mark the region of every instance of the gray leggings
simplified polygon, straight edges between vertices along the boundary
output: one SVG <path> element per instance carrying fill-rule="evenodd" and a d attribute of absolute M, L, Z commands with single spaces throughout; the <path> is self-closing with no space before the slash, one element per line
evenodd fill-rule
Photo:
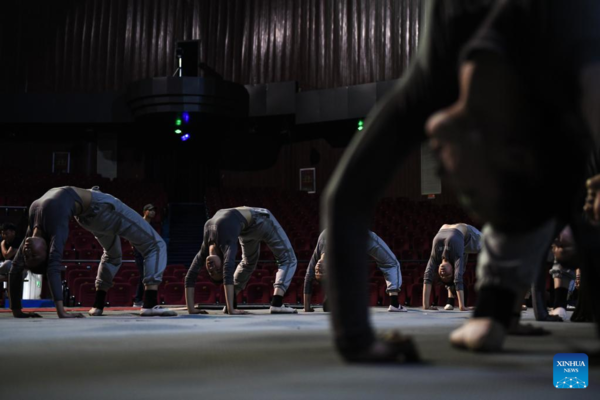
<path fill-rule="evenodd" d="M 505 234 L 496 230 L 488 223 L 483 229 L 483 240 L 482 251 L 478 258 L 477 269 L 477 290 L 489 286 L 502 287 L 516 292 L 525 291 L 535 280 L 546 257 L 554 236 L 557 224 L 555 219 L 550 219 L 538 227 L 525 233 L 517 233 Z"/>
<path fill-rule="evenodd" d="M 370 232 L 369 254 L 375 261 L 378 267 L 384 275 L 386 283 L 386 293 L 401 291 L 402 277 L 400 263 L 394 254 L 385 242 L 374 233 Z"/>
<path fill-rule="evenodd" d="M 76 219 L 82 227 L 93 233 L 104 250 L 101 260 L 96 281 L 96 289 L 107 290 L 113 286 L 113 279 L 122 264 L 122 253 L 120 236 L 129 241 L 144 256 L 144 285 L 158 285 L 162 280 L 162 275 L 167 263 L 167 255 L 165 243 L 155 230 L 140 215 L 113 196 L 92 190 L 92 200 L 90 208 Z"/>
<path fill-rule="evenodd" d="M 260 253 L 260 241 L 264 242 L 271 250 L 275 256 L 278 264 L 274 288 L 286 291 L 290 284 L 295 272 L 297 265 L 297 260 L 291 244 L 285 232 L 274 216 L 266 209 L 251 208 L 252 222 L 250 226 L 239 236 L 239 240 L 242 251 L 242 260 L 237 267 L 234 276 L 234 282 L 236 293 L 244 289 L 252 274 L 256 268 Z"/>

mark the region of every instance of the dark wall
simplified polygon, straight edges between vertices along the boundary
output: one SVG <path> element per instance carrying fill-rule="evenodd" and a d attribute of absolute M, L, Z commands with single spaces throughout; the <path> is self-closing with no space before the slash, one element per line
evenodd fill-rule
<path fill-rule="evenodd" d="M 255 84 L 284 81 L 297 81 L 300 90 L 324 89 L 394 79 L 402 75 L 417 50 L 421 4 L 420 0 L 151 0 L 9 0 L 0 3 L 0 92 L 55 93 L 91 93 L 122 90 L 131 82 L 145 78 L 171 75 L 175 69 L 175 41 L 201 39 L 200 58 L 228 80 L 244 84 Z M 196 142 L 185 146 L 145 139 L 126 129 L 119 132 L 119 177 L 146 179 L 163 183 L 173 199 L 198 200 L 208 186 L 273 186 L 290 189 L 297 189 L 298 168 L 312 165 L 309 157 L 317 150 L 321 160 L 316 164 L 319 189 L 327 182 L 343 151 L 339 144 L 332 148 L 325 140 L 307 141 L 285 144 L 277 137 L 267 146 L 268 137 Z M 416 153 L 401 170 L 387 195 L 420 198 L 418 158 Z M 244 169 L 249 157 L 258 158 L 271 167 L 260 171 Z M 36 160 L 40 170 L 46 170 L 48 147 L 42 146 L 28 149 L 42 154 Z"/>
<path fill-rule="evenodd" d="M 282 146 L 276 163 L 270 168 L 258 171 L 220 171 L 220 185 L 225 188 L 259 188 L 266 187 L 290 190 L 299 190 L 299 168 L 315 168 L 317 196 L 321 194 L 343 154 L 344 148 L 334 147 L 322 138 L 308 141 L 293 143 Z M 414 200 L 423 200 L 427 197 L 421 195 L 420 176 L 420 149 L 416 148 L 400 167 L 385 192 L 384 197 L 404 197 Z M 458 204 L 456 197 L 449 185 L 442 182 L 442 194 L 436 196 L 433 202 L 443 204 Z M 372 179 L 379 179 L 375 175 Z"/>
<path fill-rule="evenodd" d="M 37 133 L 32 129 L 26 132 L 22 128 L 14 138 L 9 133 L 10 129 L 0 128 L 0 146 L 4 151 L 0 161 L 0 169 L 5 170 L 18 170 L 23 174 L 49 174 L 52 169 L 52 152 L 67 151 L 71 153 L 71 172 L 77 175 L 93 175 L 96 171 L 96 141 L 106 134 L 118 135 L 118 177 L 160 183 L 167 192 L 171 201 L 202 201 L 207 187 L 238 188 L 277 188 L 287 190 L 299 190 L 299 168 L 316 168 L 317 195 L 321 194 L 346 148 L 333 145 L 325 139 L 317 139 L 287 143 L 274 137 L 268 142 L 278 144 L 260 152 L 262 146 L 256 147 L 245 141 L 233 153 L 230 146 L 237 139 L 231 138 L 220 141 L 196 140 L 184 143 L 141 131 L 114 128 L 112 132 L 91 132 L 87 129 L 74 129 L 57 137 Z M 389 185 L 383 197 L 405 197 L 415 200 L 425 199 L 420 193 L 420 153 L 418 147 L 400 167 Z M 433 201 L 445 204 L 457 204 L 456 198 L 449 186 L 443 182 L 442 194 Z M 270 167 L 260 169 L 244 167 L 244 159 L 255 157 L 266 160 Z M 227 159 L 240 159 L 237 170 L 222 168 Z"/>
<path fill-rule="evenodd" d="M 48 174 L 52 172 L 53 152 L 70 152 L 70 169 L 72 174 L 91 175 L 96 173 L 96 148 L 97 137 L 96 132 L 84 126 L 46 125 L 33 124 L 26 126 L 0 126 L 0 148 L 2 152 L 0 159 L 0 169 L 4 171 L 8 170 L 12 171 L 17 170 L 22 174 Z"/>
<path fill-rule="evenodd" d="M 201 59 L 229 80 L 245 84 L 298 81 L 301 90 L 330 88 L 398 78 L 406 68 L 417 47 L 421 0 L 249 0 L 245 1 L 223 0 L 11 0 L 0 3 L 0 92 L 97 92 L 121 90 L 130 82 L 144 78 L 171 75 L 175 69 L 175 41 L 201 39 Z"/>

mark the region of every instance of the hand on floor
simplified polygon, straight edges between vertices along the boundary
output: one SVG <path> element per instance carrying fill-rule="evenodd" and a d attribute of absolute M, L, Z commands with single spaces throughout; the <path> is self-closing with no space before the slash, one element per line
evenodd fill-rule
<path fill-rule="evenodd" d="M 16 318 L 42 318 L 42 316 L 36 313 L 30 312 L 32 313 L 27 312 L 23 312 L 19 310 L 20 311 L 13 311 L 13 316 Z"/>

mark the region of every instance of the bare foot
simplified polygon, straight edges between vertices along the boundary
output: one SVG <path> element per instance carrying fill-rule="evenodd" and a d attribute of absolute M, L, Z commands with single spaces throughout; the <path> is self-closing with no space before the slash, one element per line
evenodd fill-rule
<path fill-rule="evenodd" d="M 500 324 L 490 318 L 473 318 L 461 327 L 453 331 L 450 335 L 450 341 L 453 346 L 474 351 L 488 351 L 492 352 L 501 350 L 507 330 Z"/>
<path fill-rule="evenodd" d="M 549 316 L 559 317 L 560 318 L 559 320 L 553 319 L 551 320 L 555 321 L 559 321 L 561 322 L 566 320 L 567 318 L 567 314 L 565 309 L 561 307 L 558 307 L 549 312 Z"/>
<path fill-rule="evenodd" d="M 419 355 L 415 345 L 410 337 L 403 336 L 397 332 L 393 331 L 378 338 L 375 341 L 367 350 L 354 354 L 344 354 L 345 359 L 350 362 L 373 363 L 390 363 L 394 362 L 407 363 L 416 363 L 420 361 Z"/>
<path fill-rule="evenodd" d="M 103 309 L 97 308 L 91 308 L 88 312 L 89 315 L 92 316 L 102 316 L 103 312 Z"/>
<path fill-rule="evenodd" d="M 536 327 L 530 324 L 523 324 L 519 323 L 510 327 L 508 331 L 508 335 L 523 336 L 540 336 L 549 335 L 551 332 L 541 327 Z"/>

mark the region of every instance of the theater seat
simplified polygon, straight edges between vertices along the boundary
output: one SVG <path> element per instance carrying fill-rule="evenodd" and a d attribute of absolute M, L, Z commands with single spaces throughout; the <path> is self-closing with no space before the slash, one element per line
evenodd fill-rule
<path fill-rule="evenodd" d="M 86 307 L 90 307 L 94 305 L 96 293 L 95 284 L 92 282 L 82 283 L 78 288 L 78 291 L 76 296 L 76 300 L 80 305 Z"/>
<path fill-rule="evenodd" d="M 217 299 L 217 286 L 210 282 L 197 282 L 195 286 L 194 299 L 194 303 L 207 304 L 212 304 L 216 303 Z"/>
<path fill-rule="evenodd" d="M 269 303 L 269 299 L 271 290 L 269 286 L 263 283 L 252 283 L 247 285 L 245 290 L 246 294 L 246 300 L 248 304 L 265 304 Z"/>
<path fill-rule="evenodd" d="M 185 304 L 184 294 L 185 290 L 183 283 L 173 282 L 165 284 L 165 285 L 162 291 L 162 297 L 165 304 Z"/>
<path fill-rule="evenodd" d="M 130 306 L 132 303 L 132 291 L 131 287 L 129 283 L 115 283 L 113 287 L 107 292 L 107 296 L 106 300 L 111 307 L 118 306 Z"/>

